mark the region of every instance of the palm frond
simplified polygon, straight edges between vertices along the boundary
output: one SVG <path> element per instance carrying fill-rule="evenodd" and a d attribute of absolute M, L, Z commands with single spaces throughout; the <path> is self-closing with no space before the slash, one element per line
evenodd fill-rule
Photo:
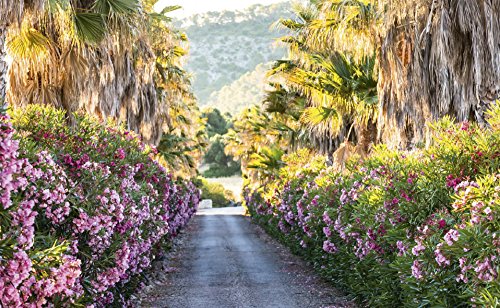
<path fill-rule="evenodd" d="M 52 44 L 50 39 L 38 30 L 29 26 L 26 22 L 22 27 L 18 35 L 11 37 L 7 44 L 8 49 L 12 56 L 16 57 L 21 59 L 30 60 L 38 59 L 47 57 L 50 53 L 52 48 Z"/>
<path fill-rule="evenodd" d="M 91 44 L 95 44 L 99 43 L 103 40 L 106 35 L 106 28 L 105 23 L 101 15 L 96 13 L 84 13 L 80 12 L 74 14 L 74 23 L 77 35 L 80 40 Z"/>

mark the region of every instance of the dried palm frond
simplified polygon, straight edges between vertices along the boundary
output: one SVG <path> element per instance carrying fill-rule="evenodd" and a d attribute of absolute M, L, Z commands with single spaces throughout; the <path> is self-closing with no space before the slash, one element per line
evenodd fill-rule
<path fill-rule="evenodd" d="M 159 14 L 153 11 L 156 0 L 98 0 L 92 1 L 49 0 L 37 2 L 46 6 L 35 5 L 35 1 L 20 1 L 16 6 L 10 5 L 9 18 L 18 22 L 22 27 L 11 27 L 8 43 L 12 63 L 10 75 L 9 100 L 16 104 L 45 103 L 61 107 L 70 112 L 82 109 L 103 119 L 113 118 L 142 135 L 146 142 L 158 144 L 163 133 L 165 120 L 169 118 L 170 106 L 181 106 L 180 100 L 191 97 L 189 75 L 179 67 L 180 59 L 187 53 L 179 46 L 185 37 L 169 27 L 170 18 L 164 15 L 179 7 L 168 7 Z M 5 7 L 5 0 L 1 0 L 0 8 Z"/>
<path fill-rule="evenodd" d="M 382 41 L 380 52 L 380 74 L 379 91 L 381 104 L 379 122 L 380 138 L 393 147 L 410 147 L 416 143 L 426 139 L 427 132 L 424 123 L 448 115 L 455 117 L 459 121 L 470 119 L 484 124 L 484 113 L 488 105 L 500 95 L 500 2 L 496 0 L 414 0 L 410 1 L 388 0 L 380 3 L 386 8 L 385 25 L 379 30 Z"/>

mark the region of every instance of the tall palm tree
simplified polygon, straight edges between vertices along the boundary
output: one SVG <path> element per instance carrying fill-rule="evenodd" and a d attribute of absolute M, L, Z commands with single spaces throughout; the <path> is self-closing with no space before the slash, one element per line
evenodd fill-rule
<path fill-rule="evenodd" d="M 484 123 L 484 111 L 500 94 L 500 2 L 487 0 L 468 0 L 460 1 L 442 0 L 438 1 L 426 0 L 416 1 L 381 1 L 380 5 L 384 5 L 385 14 L 384 23 L 379 32 L 381 42 L 379 91 L 381 104 L 380 109 L 379 127 L 382 141 L 393 147 L 410 147 L 426 139 L 425 121 L 437 119 L 445 115 L 450 115 L 459 120 L 475 120 Z"/>
<path fill-rule="evenodd" d="M 365 152 L 376 139 L 377 86 L 375 52 L 375 36 L 372 31 L 380 21 L 373 1 L 340 1 L 316 1 L 313 5 L 297 8 L 297 19 L 280 20 L 277 25 L 292 33 L 280 40 L 288 46 L 290 60 L 277 63 L 271 74 L 279 77 L 287 85 L 308 99 L 308 103 L 299 121 L 313 134 L 310 139 L 314 140 L 318 149 L 330 153 L 338 147 L 342 141 L 349 138 L 349 132 L 354 131 L 353 135 Z M 358 44 L 349 44 L 355 39 Z"/>
<path fill-rule="evenodd" d="M 11 29 L 8 44 L 9 52 L 13 59 L 10 80 L 9 99 L 16 104 L 41 103 L 52 104 L 73 111 L 81 108 L 84 100 L 87 106 L 93 105 L 92 91 L 100 90 L 99 85 L 93 83 L 98 73 L 101 85 L 106 85 L 106 81 L 117 75 L 130 72 L 131 63 L 123 63 L 119 66 L 113 61 L 116 56 L 128 60 L 134 47 L 131 34 L 139 31 L 137 20 L 142 16 L 142 9 L 139 0 L 105 0 L 87 1 L 53 0 L 47 2 L 43 11 L 26 14 L 19 27 Z M 101 112 L 114 116 L 117 110 L 106 110 L 106 105 L 100 106 Z M 118 98 L 107 97 L 111 103 Z M 144 50 L 146 56 L 151 53 Z"/>
<path fill-rule="evenodd" d="M 18 27 L 11 27 L 9 31 L 8 48 L 12 61 L 8 99 L 15 104 L 43 103 L 55 105 L 70 111 L 83 110 L 104 119 L 110 117 L 141 134 L 147 143 L 159 144 L 163 132 L 165 121 L 169 119 L 169 108 L 190 95 L 188 75 L 180 66 L 180 59 L 186 52 L 179 46 L 186 37 L 172 29 L 169 18 L 164 15 L 179 7 L 169 7 L 160 12 L 155 12 L 153 8 L 158 0 L 98 0 L 86 1 L 64 0 L 52 0 L 47 2 L 43 10 L 35 13 L 27 12 Z"/>
<path fill-rule="evenodd" d="M 445 115 L 451 115 L 460 121 L 474 120 L 484 124 L 484 114 L 493 101 L 500 96 L 500 35 L 500 2 L 488 0 L 475 1 L 429 0 L 403 1 L 395 0 L 317 0 L 307 7 L 300 9 L 295 20 L 281 20 L 280 25 L 293 33 L 282 40 L 289 46 L 291 62 L 294 67 L 290 72 L 287 83 L 296 85 L 309 98 L 311 107 L 303 120 L 309 119 L 313 130 L 327 131 L 340 127 L 340 136 L 348 132 L 337 120 L 343 120 L 349 127 L 352 121 L 344 117 L 345 112 L 324 102 L 330 99 L 324 95 L 329 94 L 326 77 L 334 76 L 328 63 L 319 65 L 316 60 L 320 57 L 330 62 L 332 54 L 340 53 L 346 56 L 351 64 L 364 66 L 363 62 L 373 64 L 372 81 L 367 83 L 373 89 L 374 76 L 378 76 L 378 92 L 380 99 L 378 110 L 365 128 L 354 125 L 353 133 L 366 150 L 368 139 L 381 141 L 392 147 L 411 148 L 428 139 L 425 123 L 430 120 L 435 120 Z M 376 62 L 365 62 L 365 57 L 375 55 Z M 324 71 L 327 75 L 318 75 L 318 71 Z M 342 78 L 349 84 L 349 78 Z M 329 140 L 326 133 L 324 140 Z"/>

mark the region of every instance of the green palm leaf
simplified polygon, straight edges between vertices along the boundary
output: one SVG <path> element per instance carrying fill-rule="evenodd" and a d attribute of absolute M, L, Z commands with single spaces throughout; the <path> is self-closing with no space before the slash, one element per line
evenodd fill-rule
<path fill-rule="evenodd" d="M 95 11 L 105 16 L 109 16 L 114 14 L 119 15 L 123 15 L 134 14 L 140 7 L 140 2 L 137 0 L 96 0 L 93 7 Z"/>
<path fill-rule="evenodd" d="M 84 42 L 92 44 L 96 44 L 102 41 L 106 35 L 106 27 L 103 19 L 101 15 L 96 13 L 76 13 L 73 18 L 76 31 L 78 38 Z"/>

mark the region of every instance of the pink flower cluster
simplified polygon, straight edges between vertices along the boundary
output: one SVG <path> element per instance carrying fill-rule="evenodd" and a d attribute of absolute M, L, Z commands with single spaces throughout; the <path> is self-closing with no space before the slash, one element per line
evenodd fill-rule
<path fill-rule="evenodd" d="M 43 208 L 47 208 L 44 202 L 54 203 L 48 192 L 39 190 L 33 183 L 39 181 L 55 180 L 54 175 L 54 165 L 50 155 L 44 152 L 39 154 L 33 164 L 19 157 L 19 142 L 13 139 L 14 131 L 6 116 L 0 116 L 0 180 L 1 208 L 9 214 L 7 220 L 11 227 L 0 234 L 1 245 L 0 266 L 0 304 L 5 307 L 42 306 L 50 299 L 58 296 L 73 299 L 81 294 L 81 288 L 79 283 L 80 273 L 80 261 L 70 256 L 62 255 L 58 258 L 48 257 L 44 260 L 45 251 L 37 251 L 33 248 L 36 239 L 35 228 L 35 223 Z M 42 271 L 35 269 L 42 266 L 52 258 L 50 270 Z M 44 213 L 47 218 L 52 219 L 59 215 L 52 213 L 51 208 Z M 29 255 L 38 253 L 42 261 L 35 263 Z M 55 193 L 54 199 L 59 199 L 59 194 Z"/>
<path fill-rule="evenodd" d="M 495 226 L 500 193 L 494 192 L 493 200 L 480 194 L 484 192 L 492 192 L 473 181 L 456 181 L 450 177 L 442 187 L 454 195 L 455 202 L 436 210 L 428 216 L 422 216 L 422 223 L 409 228 L 409 222 L 415 218 L 408 215 L 411 208 L 417 216 L 419 208 L 426 208 L 427 204 L 418 203 L 414 193 L 425 180 L 425 172 L 411 172 L 403 175 L 385 166 L 370 170 L 364 169 L 350 185 L 344 176 L 332 176 L 323 172 L 314 179 L 289 179 L 278 184 L 273 193 L 263 194 L 247 190 L 245 194 L 246 204 L 256 221 L 265 221 L 266 228 L 271 229 L 274 224 L 280 234 L 303 249 L 315 249 L 313 255 L 320 249 L 325 253 L 319 261 L 322 269 L 332 266 L 336 272 L 338 264 L 325 265 L 322 260 L 335 260 L 337 255 L 342 254 L 341 260 L 354 256 L 359 263 L 377 261 L 382 267 L 393 262 L 405 270 L 398 273 L 400 280 L 412 279 L 412 283 L 425 283 L 436 275 L 451 272 L 452 281 L 467 283 L 473 280 L 477 283 L 492 283 L 498 280 L 498 260 L 495 254 L 485 257 L 469 249 L 468 235 L 464 235 L 464 229 L 481 226 L 486 228 L 482 232 L 500 254 L 500 240 Z M 326 182 L 325 177 L 330 178 L 328 186 L 320 187 L 315 182 Z M 372 194 L 376 204 L 366 203 Z M 381 199 L 379 192 L 385 193 Z M 451 213 L 452 208 L 459 213 Z M 500 181 L 500 175 L 494 179 Z"/>
<path fill-rule="evenodd" d="M 150 266 L 163 242 L 173 238 L 196 212 L 200 197 L 199 190 L 191 183 L 176 183 L 156 161 L 143 153 L 144 147 L 128 134 L 103 129 L 98 136 L 71 135 L 70 131 L 49 133 L 36 126 L 25 128 L 32 131 L 31 137 L 37 146 L 24 148 L 22 143 L 14 139 L 15 132 L 7 117 L 0 115 L 0 209 L 8 214 L 0 217 L 0 225 L 9 225 L 9 229 L 0 229 L 0 307 L 39 307 L 56 302 L 77 303 L 83 299 L 97 306 L 104 306 L 125 298 L 120 289 Z M 134 151 L 138 161 L 130 161 L 128 153 Z M 107 138 L 109 143 L 102 143 L 99 138 Z"/>

